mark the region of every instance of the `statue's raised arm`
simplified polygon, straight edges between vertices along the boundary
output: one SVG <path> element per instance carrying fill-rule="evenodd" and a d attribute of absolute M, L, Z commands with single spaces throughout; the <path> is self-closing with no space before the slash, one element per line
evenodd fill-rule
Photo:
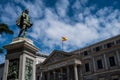
<path fill-rule="evenodd" d="M 21 14 L 16 22 L 16 25 L 21 29 L 19 33 L 18 37 L 25 37 L 28 30 L 28 27 L 29 29 L 32 25 L 32 22 L 30 22 L 30 18 L 28 14 L 29 14 L 29 10 L 27 8 L 26 10 L 21 13 L 23 14 Z"/>

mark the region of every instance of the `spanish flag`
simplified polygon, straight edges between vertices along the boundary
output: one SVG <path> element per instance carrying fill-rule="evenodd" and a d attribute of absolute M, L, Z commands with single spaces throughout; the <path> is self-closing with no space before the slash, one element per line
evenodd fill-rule
<path fill-rule="evenodd" d="M 66 37 L 62 37 L 62 41 L 65 41 L 69 39 Z"/>

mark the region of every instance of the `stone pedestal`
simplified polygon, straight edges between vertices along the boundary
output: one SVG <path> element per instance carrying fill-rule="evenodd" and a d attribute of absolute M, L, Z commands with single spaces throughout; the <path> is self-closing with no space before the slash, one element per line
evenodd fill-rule
<path fill-rule="evenodd" d="M 36 53 L 38 50 L 38 49 L 33 43 L 30 39 L 20 37 L 18 38 L 13 39 L 13 41 L 9 44 L 4 46 L 4 47 L 7 51 L 7 53 L 5 63 L 4 73 L 3 80 L 35 80 L 35 72 L 36 74 L 35 70 L 36 72 L 35 68 L 36 69 L 35 65 L 36 67 L 35 63 Z"/>

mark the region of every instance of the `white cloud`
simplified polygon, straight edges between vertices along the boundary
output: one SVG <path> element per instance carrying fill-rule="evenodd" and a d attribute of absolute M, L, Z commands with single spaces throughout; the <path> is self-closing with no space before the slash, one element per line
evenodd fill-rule
<path fill-rule="evenodd" d="M 80 21 L 75 23 L 71 25 L 69 22 L 69 24 L 64 22 L 65 21 L 58 18 L 64 17 L 64 18 L 69 21 L 67 22 L 72 21 L 67 15 L 67 11 L 70 5 L 69 0 L 61 0 L 56 3 L 56 8 L 59 15 L 59 16 L 55 13 L 54 9 L 45 7 L 45 6 L 41 0 L 37 0 L 33 3 L 27 2 L 27 3 L 23 1 L 21 4 L 30 9 L 30 15 L 32 18 L 33 22 L 33 26 L 31 32 L 29 32 L 29 36 L 41 43 L 40 47 L 48 47 L 41 50 L 44 52 L 50 53 L 51 51 L 51 50 L 55 49 L 56 46 L 61 46 L 61 36 L 65 36 L 68 37 L 68 41 L 65 42 L 65 46 L 66 51 L 70 51 L 78 48 L 86 46 L 87 44 L 91 44 L 96 42 L 100 40 L 102 40 L 115 35 L 119 34 L 120 29 L 119 24 L 120 26 L 120 11 L 116 9 L 114 11 L 112 8 L 108 7 L 102 8 L 95 13 L 97 14 L 92 14 L 91 11 L 95 10 L 95 6 L 86 7 L 84 6 L 81 13 L 80 12 L 76 13 L 75 14 L 75 18 Z M 1 14 L 3 15 L 1 19 L 4 21 L 10 22 L 13 21 L 12 23 L 14 23 L 15 19 L 18 15 L 18 12 L 20 15 L 21 9 L 19 6 L 16 8 L 13 7 L 15 6 L 9 6 L 9 4 L 7 4 L 4 13 L 5 11 L 6 15 L 12 15 L 10 16 L 14 19 L 10 19 L 9 17 L 5 17 L 5 15 Z M 80 7 L 81 6 L 88 2 L 87 1 L 87 0 L 84 3 L 84 0 L 82 0 L 83 2 L 76 0 L 75 5 L 74 3 L 73 8 L 80 9 Z M 9 9 L 11 10 L 9 14 L 7 11 Z M 39 18 L 41 17 L 44 16 L 44 18 L 43 19 Z M 80 6 L 78 5 L 80 4 Z"/>
<path fill-rule="evenodd" d="M 57 10 L 58 14 L 62 17 L 66 17 L 67 10 L 69 5 L 69 1 L 67 0 L 58 0 L 57 4 L 56 5 Z"/>
<path fill-rule="evenodd" d="M 35 0 L 37 1 L 30 3 L 32 2 L 24 2 L 26 1 L 21 2 L 28 10 L 29 8 L 30 14 L 32 17 L 33 18 L 41 18 L 39 17 L 43 16 L 44 12 L 44 6 L 42 2 L 42 0 Z"/>
<path fill-rule="evenodd" d="M 87 0 L 75 0 L 74 4 L 73 4 L 72 8 L 75 9 L 79 10 L 80 8 L 80 10 L 83 9 L 84 5 L 89 1 Z"/>
<path fill-rule="evenodd" d="M 3 8 L 1 8 L 1 12 L 2 12 L 1 16 L 1 20 L 5 23 L 9 24 L 10 25 L 17 24 L 15 22 L 18 16 L 18 13 L 19 15 L 21 11 L 22 11 L 20 7 L 17 6 L 15 7 L 16 6 L 11 3 L 9 3 Z M 2 6 L 1 5 L 1 7 L 2 7 Z"/>

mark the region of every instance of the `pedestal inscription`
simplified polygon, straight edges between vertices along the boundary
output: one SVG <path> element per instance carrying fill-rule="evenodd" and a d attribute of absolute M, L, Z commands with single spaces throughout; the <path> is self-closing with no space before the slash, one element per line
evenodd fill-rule
<path fill-rule="evenodd" d="M 25 80 L 32 80 L 33 78 L 33 74 L 32 76 L 33 72 L 33 60 L 32 60 L 28 58 L 26 58 L 25 71 Z"/>
<path fill-rule="evenodd" d="M 19 75 L 18 77 L 19 73 L 19 59 L 12 59 L 14 60 L 9 60 L 9 62 L 8 73 L 7 80 L 18 80 Z"/>

